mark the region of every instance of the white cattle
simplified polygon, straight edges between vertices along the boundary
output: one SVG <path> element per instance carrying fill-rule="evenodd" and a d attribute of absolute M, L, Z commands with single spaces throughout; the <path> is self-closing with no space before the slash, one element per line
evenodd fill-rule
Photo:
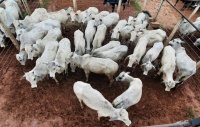
<path fill-rule="evenodd" d="M 138 41 L 138 42 L 135 47 L 133 53 L 134 54 L 132 54 L 128 56 L 127 56 L 125 60 L 128 59 L 129 59 L 128 65 L 126 66 L 131 67 L 132 67 L 133 64 L 137 64 L 135 65 L 139 64 L 141 57 L 145 54 L 148 41 L 146 37 L 141 37 Z"/>
<path fill-rule="evenodd" d="M 114 80 L 113 79 L 114 74 L 117 72 L 118 68 L 118 64 L 112 60 L 110 59 L 97 58 L 93 57 L 88 54 L 86 54 L 82 56 L 80 56 L 74 53 L 72 57 L 70 58 L 71 62 L 70 65 L 72 69 L 70 70 L 75 71 L 74 68 L 75 67 L 77 66 L 83 69 L 85 73 L 86 79 L 87 82 L 89 77 L 90 72 L 96 73 L 99 74 L 104 74 L 109 77 L 110 82 L 110 86 L 109 84 L 110 88 Z"/>
<path fill-rule="evenodd" d="M 56 79 L 55 75 L 56 73 L 60 74 L 64 72 L 64 73 L 68 75 L 68 64 L 71 62 L 67 60 L 69 60 L 69 56 L 71 55 L 71 44 L 69 39 L 67 38 L 63 38 L 59 43 L 59 47 L 56 55 L 55 60 L 48 62 L 48 68 L 50 77 L 54 77 L 52 78 Z"/>
<path fill-rule="evenodd" d="M 140 23 L 141 24 L 134 25 L 134 31 L 138 31 L 137 32 L 141 30 L 142 29 L 146 29 L 148 24 L 148 22 L 149 21 L 145 20 Z"/>
<path fill-rule="evenodd" d="M 92 50 L 92 55 L 94 55 L 98 52 L 108 51 L 108 50 L 118 46 L 120 45 L 120 42 L 118 41 L 110 41 L 110 42 L 103 46 L 94 50 L 93 52 Z"/>
<path fill-rule="evenodd" d="M 112 103 L 114 106 L 114 107 L 118 108 L 122 108 L 126 109 L 133 105 L 137 104 L 140 100 L 142 95 L 142 85 L 143 87 L 142 81 L 138 78 L 134 78 L 128 74 L 131 74 L 128 72 L 122 72 L 116 77 L 116 81 L 127 82 L 129 84 L 129 88 L 116 98 L 114 100 Z"/>
<path fill-rule="evenodd" d="M 138 39 L 139 38 L 143 36 L 147 37 L 148 39 L 148 46 L 153 46 L 154 43 L 159 42 L 163 42 L 163 41 L 166 37 L 166 32 L 165 31 L 161 29 L 151 30 L 141 29 L 139 33 L 137 35 Z"/>
<path fill-rule="evenodd" d="M 117 13 L 110 13 L 110 14 L 102 18 L 96 17 L 95 18 L 95 26 L 102 25 L 100 24 L 105 24 L 107 28 L 112 26 L 118 23 L 119 19 L 119 14 Z"/>
<path fill-rule="evenodd" d="M 177 38 L 173 40 L 168 43 L 175 49 L 176 55 L 176 65 L 178 69 L 178 73 L 175 80 L 178 83 L 182 83 L 196 73 L 196 62 L 191 59 L 187 54 L 184 47 L 181 46 L 181 43 L 185 43 L 182 41 L 178 38 Z"/>
<path fill-rule="evenodd" d="M 127 23 L 127 21 L 125 20 L 120 20 L 117 24 L 112 31 L 111 38 L 113 40 L 119 40 L 120 32 L 122 29 L 123 28 L 124 28 Z"/>
<path fill-rule="evenodd" d="M 79 30 L 76 30 L 74 33 L 74 38 L 75 52 L 76 54 L 81 55 L 85 54 L 85 41 L 83 32 Z"/>
<path fill-rule="evenodd" d="M 61 30 L 59 28 L 55 28 L 53 29 L 48 31 L 47 35 L 41 40 L 42 39 L 38 39 L 36 42 L 36 44 L 26 44 L 25 47 L 25 51 L 26 51 L 28 55 L 28 59 L 31 59 L 32 61 L 33 57 L 37 57 L 41 56 L 44 50 L 46 43 L 47 45 L 49 41 L 59 41 L 61 39 L 62 35 Z"/>
<path fill-rule="evenodd" d="M 95 15 L 94 16 L 93 18 L 95 19 L 97 17 L 101 19 L 102 18 L 110 14 L 108 11 L 101 11 L 101 12 Z"/>
<path fill-rule="evenodd" d="M 102 58 L 109 58 L 116 62 L 123 59 L 126 54 L 127 54 L 128 48 L 128 47 L 124 45 L 120 45 L 118 46 L 113 48 L 106 51 L 101 52 L 97 52 L 94 54 L 91 55 L 97 57 Z"/>
<path fill-rule="evenodd" d="M 104 24 L 100 24 L 102 25 L 97 26 L 97 30 L 95 35 L 94 38 L 93 43 L 92 41 L 93 47 L 92 51 L 96 49 L 97 48 L 101 47 L 106 35 L 106 32 L 107 28 Z"/>
<path fill-rule="evenodd" d="M 62 10 L 47 13 L 46 14 L 44 18 L 45 19 L 50 19 L 59 21 L 59 22 L 64 24 L 65 23 L 66 23 L 70 16 L 70 14 L 69 16 L 70 11 L 66 11 L 65 9 L 60 9 Z"/>
<path fill-rule="evenodd" d="M 86 12 L 85 11 L 81 11 L 79 10 L 75 12 L 73 10 L 70 14 L 72 23 L 73 22 L 76 22 L 81 23 L 83 19 L 83 18 L 86 14 Z"/>
<path fill-rule="evenodd" d="M 188 21 L 184 19 L 181 23 L 179 30 L 181 34 L 185 35 L 195 32 L 196 30 Z M 200 28 L 200 21 L 198 20 L 192 23 L 198 28 L 199 30 Z"/>
<path fill-rule="evenodd" d="M 44 30 L 48 30 L 47 31 L 52 29 L 57 28 L 61 29 L 61 24 L 58 20 L 48 19 L 43 21 L 42 21 L 38 23 L 31 23 L 28 27 L 29 31 L 30 30 L 34 28 L 38 27 Z"/>
<path fill-rule="evenodd" d="M 146 18 L 146 17 L 145 13 L 142 12 L 138 14 L 136 18 L 136 19 L 140 21 L 144 21 Z"/>
<path fill-rule="evenodd" d="M 46 35 L 47 31 L 43 30 L 40 28 L 35 28 L 30 31 L 25 33 L 23 33 L 20 37 L 20 43 L 21 41 L 20 46 L 20 52 L 24 52 L 22 53 L 16 54 L 16 59 L 22 64 L 20 65 L 25 65 L 26 60 L 27 58 L 26 59 L 27 53 L 25 51 L 25 45 L 28 44 L 32 44 L 36 43 L 37 38 L 38 39 L 41 39 L 42 38 Z"/>
<path fill-rule="evenodd" d="M 91 49 L 90 48 L 90 43 L 92 42 L 96 32 L 96 28 L 94 24 L 95 24 L 95 21 L 94 20 L 90 20 L 88 23 L 86 28 L 85 31 L 86 46 L 86 53 L 89 53 Z"/>
<path fill-rule="evenodd" d="M 132 123 L 131 122 L 128 117 L 128 112 L 124 109 L 118 109 L 114 108 L 110 102 L 104 98 L 104 97 L 100 92 L 95 89 L 92 88 L 90 84 L 82 82 L 83 81 L 77 81 L 76 83 L 75 81 L 73 88 L 74 92 L 80 103 L 82 109 L 83 109 L 83 105 L 82 102 L 83 102 L 90 108 L 97 111 L 98 115 L 98 120 L 100 120 L 100 117 L 110 117 L 109 121 L 119 120 L 122 121 L 128 126 Z"/>
<path fill-rule="evenodd" d="M 32 14 L 29 16 L 27 16 L 23 19 L 25 20 L 15 20 L 14 23 L 13 23 L 16 30 L 23 28 L 25 29 L 26 28 L 30 25 L 28 24 L 34 23 L 38 23 L 44 20 L 46 20 L 45 15 L 47 14 L 47 10 L 44 8 L 36 8 Z"/>
<path fill-rule="evenodd" d="M 137 43 L 137 38 L 138 40 L 137 36 L 138 32 L 134 31 L 131 31 L 130 43 L 132 46 L 132 44 L 136 45 Z"/>
<path fill-rule="evenodd" d="M 176 62 L 175 50 L 170 46 L 165 46 L 163 52 L 162 58 L 161 59 L 161 63 L 162 65 L 158 73 L 156 74 L 160 74 L 162 71 L 163 75 L 163 78 L 162 76 L 163 82 L 164 82 L 166 87 L 165 90 L 166 91 L 170 91 L 170 89 L 175 87 L 176 82 L 173 79 L 173 74 L 175 70 Z"/>
<path fill-rule="evenodd" d="M 25 73 L 26 74 L 22 77 L 27 78 L 25 79 L 31 83 L 31 88 L 35 88 L 37 87 L 37 83 L 38 81 L 42 81 L 49 73 L 47 66 L 47 64 L 45 64 L 55 59 L 56 54 L 58 49 L 58 42 L 56 41 L 49 41 L 49 42 L 45 47 L 45 49 L 41 57 L 37 59 L 35 67 L 30 71 Z M 56 78 L 55 81 L 57 82 Z"/>
<path fill-rule="evenodd" d="M 128 26 L 123 27 L 120 32 L 121 40 L 122 43 L 124 43 L 124 41 L 125 41 L 131 37 L 131 33 L 134 29 L 135 28 L 131 25 L 126 25 Z"/>
<path fill-rule="evenodd" d="M 143 70 L 143 75 L 148 75 L 148 71 L 149 71 L 153 68 L 155 71 L 155 68 L 153 64 L 152 63 L 159 55 L 163 48 L 163 43 L 161 42 L 156 42 L 158 43 L 154 43 L 153 47 L 148 50 L 146 54 L 142 60 L 142 63 L 141 67 Z"/>
<path fill-rule="evenodd" d="M 200 38 L 196 39 L 197 40 L 193 43 L 195 46 L 199 46 L 200 44 Z"/>

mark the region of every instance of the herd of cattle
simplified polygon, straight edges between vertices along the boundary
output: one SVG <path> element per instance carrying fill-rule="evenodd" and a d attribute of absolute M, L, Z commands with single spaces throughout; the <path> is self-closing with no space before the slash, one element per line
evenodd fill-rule
<path fill-rule="evenodd" d="M 166 33 L 163 29 L 147 30 L 148 22 L 148 15 L 142 12 L 135 17 L 129 16 L 128 20 L 119 20 L 119 15 L 116 13 L 110 13 L 107 11 L 100 11 L 94 7 L 90 7 L 84 11 L 79 10 L 75 12 L 72 7 L 53 12 L 47 12 L 47 10 L 43 8 L 37 8 L 30 16 L 26 16 L 23 20 L 19 20 L 19 16 L 20 12 L 19 8 L 14 0 L 6 0 L 5 8 L 0 8 L 1 21 L 5 23 L 7 27 L 13 30 L 16 35 L 16 39 L 20 42 L 20 50 L 16 57 L 19 62 L 24 66 L 28 58 L 32 61 L 34 57 L 38 57 L 35 67 L 30 71 L 25 73 L 24 78 L 31 83 L 31 88 L 37 87 L 37 82 L 41 81 L 48 75 L 54 79 L 58 83 L 55 74 L 59 74 L 64 73 L 68 75 L 68 66 L 69 64 L 73 73 L 78 66 L 84 70 L 87 82 L 88 80 L 90 72 L 101 74 L 105 74 L 110 79 L 110 87 L 114 81 L 113 77 L 119 69 L 118 63 L 121 61 L 129 60 L 127 67 L 141 67 L 144 75 L 147 75 L 150 70 L 156 67 L 152 63 L 161 55 L 161 65 L 162 65 L 157 74 L 163 73 L 162 79 L 165 85 L 165 90 L 168 91 L 178 83 L 182 83 L 196 73 L 196 62 L 191 59 L 187 54 L 184 47 L 180 45 L 185 42 L 178 38 L 171 40 L 168 46 L 164 46 L 163 42 L 166 37 Z M 142 94 L 142 81 L 138 78 L 132 77 L 129 72 L 122 71 L 115 79 L 129 85 L 129 88 L 116 98 L 112 104 L 104 98 L 100 92 L 92 88 L 90 84 L 80 81 L 74 82 L 74 91 L 83 109 L 82 101 L 89 107 L 98 111 L 98 118 L 107 116 L 111 117 L 109 121 L 116 120 L 121 120 L 128 126 L 131 124 L 126 109 L 140 101 Z M 71 51 L 71 43 L 69 39 L 62 36 L 61 28 L 61 24 L 64 24 L 72 22 L 82 25 L 81 29 L 74 32 L 74 40 L 75 50 Z M 180 30 L 182 30 L 182 34 L 189 34 L 189 29 L 190 25 L 184 25 L 188 23 L 183 22 Z M 1 28 L 1 47 L 5 47 L 3 40 L 4 36 L 6 36 L 2 27 Z M 107 44 L 103 45 L 106 35 L 111 34 L 112 41 L 108 42 Z M 134 46 L 133 53 L 127 56 L 128 47 Z M 175 68 L 179 69 L 175 80 L 173 78 Z"/>

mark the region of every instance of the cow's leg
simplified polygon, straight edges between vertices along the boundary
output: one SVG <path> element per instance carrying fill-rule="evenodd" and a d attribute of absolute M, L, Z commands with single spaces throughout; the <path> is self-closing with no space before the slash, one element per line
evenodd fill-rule
<path fill-rule="evenodd" d="M 107 75 L 109 79 L 110 82 L 109 87 L 111 87 L 114 81 L 113 76 L 114 75 Z"/>
<path fill-rule="evenodd" d="M 179 81 L 180 83 L 180 79 L 184 76 L 182 72 L 178 72 L 177 76 L 175 80 L 175 81 Z"/>
<path fill-rule="evenodd" d="M 53 77 L 53 78 L 55 81 L 57 85 L 59 85 L 59 81 L 55 78 L 57 77 Z"/>
<path fill-rule="evenodd" d="M 89 73 L 91 73 L 87 70 L 84 70 L 86 78 L 86 82 L 88 82 L 89 77 Z"/>
<path fill-rule="evenodd" d="M 79 99 L 80 105 L 83 110 L 83 104 L 81 99 Z"/>
<path fill-rule="evenodd" d="M 156 74 L 159 75 L 160 75 L 163 69 L 163 65 L 159 70 L 160 71 Z"/>

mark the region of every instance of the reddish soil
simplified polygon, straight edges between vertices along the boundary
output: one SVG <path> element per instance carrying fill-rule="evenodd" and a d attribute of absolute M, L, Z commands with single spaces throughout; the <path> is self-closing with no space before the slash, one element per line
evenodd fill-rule
<path fill-rule="evenodd" d="M 24 73 L 31 70 L 35 66 L 35 61 L 27 61 L 26 66 L 21 66 L 16 59 L 15 55 L 17 52 L 15 48 L 9 43 L 6 49 L 0 49 L 0 126 L 3 127 L 75 127 L 73 126 L 82 127 L 125 127 L 126 125 L 120 121 L 109 122 L 107 118 L 101 118 L 100 122 L 97 119 L 97 112 L 87 107 L 82 110 L 78 101 L 73 91 L 73 84 L 77 81 L 85 81 L 85 75 L 82 69 L 77 69 L 75 73 L 69 72 L 69 77 L 64 77 L 60 75 L 57 75 L 61 85 L 56 85 L 53 79 L 45 79 L 41 82 L 38 83 L 38 87 L 31 90 L 30 83 L 25 80 L 20 80 Z M 156 73 L 155 71 L 151 71 L 148 76 L 143 76 L 139 66 L 134 70 L 127 69 L 125 63 L 121 63 L 122 67 L 118 74 L 123 70 L 130 71 L 132 76 L 140 78 L 143 83 L 143 94 L 140 102 L 132 107 L 128 108 L 129 117 L 132 122 L 131 126 L 133 127 L 172 123 L 174 122 L 191 119 L 193 115 L 196 117 L 200 116 L 200 80 L 198 77 L 200 76 L 200 72 L 198 69 L 197 73 L 188 80 L 180 87 L 173 89 L 169 92 L 164 92 L 165 86 L 161 82 L 160 77 L 153 77 Z M 108 87 L 109 82 L 106 76 L 91 73 L 90 75 L 89 82 L 92 86 L 103 94 L 103 96 L 111 102 L 119 95 L 129 87 L 119 82 L 115 82 L 111 88 Z M 158 17 L 158 21 L 170 28 L 174 28 L 173 27 L 179 18 L 176 13 L 164 2 L 164 6 L 161 10 L 161 12 Z M 102 0 L 96 0 L 95 2 L 91 2 L 91 0 L 78 0 L 78 9 L 85 9 L 90 6 L 95 6 L 102 10 L 106 9 L 111 10 L 109 6 L 102 6 Z M 63 32 L 63 36 L 69 38 L 73 45 L 73 32 L 80 27 L 74 26 L 72 27 L 66 26 L 66 30 Z M 145 9 L 154 12 L 159 0 L 150 0 Z M 131 7 L 127 7 L 125 11 L 120 13 L 120 16 L 127 19 L 128 15 L 132 15 L 136 12 Z M 61 3 L 62 7 L 72 6 L 71 0 L 70 1 Z M 104 43 L 105 45 L 110 39 L 108 34 Z M 165 18 L 174 17 L 172 20 L 163 20 L 164 16 Z M 129 48 L 128 55 L 132 53 L 133 48 Z M 181 7 L 181 3 L 179 3 L 177 7 Z M 59 4 L 55 9 L 59 9 Z M 167 11 L 166 15 L 162 14 Z"/>

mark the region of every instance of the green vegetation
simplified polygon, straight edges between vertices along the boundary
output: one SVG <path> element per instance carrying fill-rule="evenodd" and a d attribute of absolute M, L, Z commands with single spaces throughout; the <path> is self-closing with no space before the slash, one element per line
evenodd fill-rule
<path fill-rule="evenodd" d="M 48 7 L 50 3 L 51 0 L 42 0 L 43 4 L 43 8 L 48 9 Z"/>
<path fill-rule="evenodd" d="M 194 108 L 190 107 L 188 107 L 187 110 L 187 114 L 191 119 L 192 117 L 192 119 L 196 117 L 196 110 Z"/>
<path fill-rule="evenodd" d="M 137 12 L 139 12 L 143 9 L 142 8 L 139 3 L 139 0 L 131 0 L 131 5 L 135 8 Z"/>

